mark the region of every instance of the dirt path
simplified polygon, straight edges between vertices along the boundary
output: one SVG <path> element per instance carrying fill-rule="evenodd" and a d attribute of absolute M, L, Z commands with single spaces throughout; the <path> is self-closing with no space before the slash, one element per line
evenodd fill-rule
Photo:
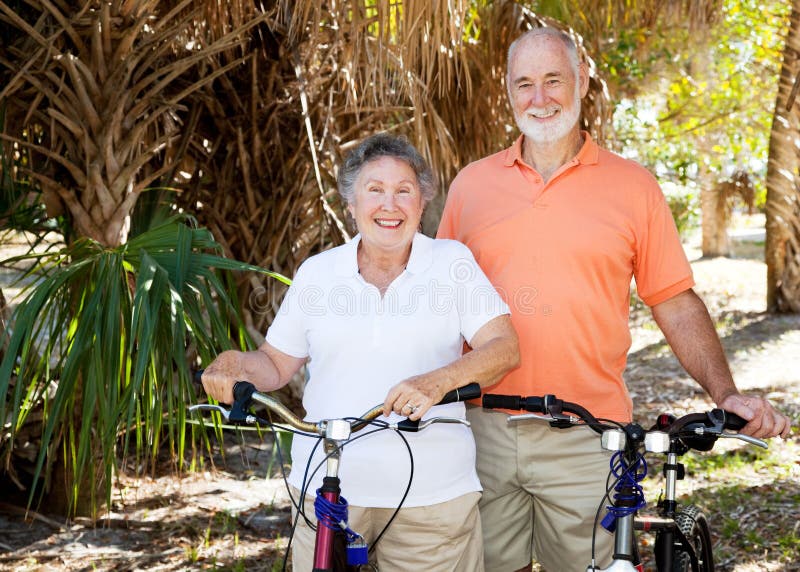
<path fill-rule="evenodd" d="M 170 476 L 139 480 L 121 478 L 108 520 L 95 526 L 83 520 L 65 525 L 45 516 L 26 520 L 8 505 L 0 506 L 0 570 L 26 571 L 155 570 L 278 570 L 289 529 L 289 504 L 281 479 L 266 477 L 271 457 L 271 442 L 248 438 L 244 444 L 227 443 L 228 466 L 214 472 L 200 472 L 181 478 Z M 710 478 L 690 480 L 693 495 L 720 517 L 715 544 L 722 570 L 745 572 L 760 570 L 800 570 L 800 461 L 800 437 L 796 429 L 790 441 L 773 444 L 771 457 L 743 456 L 732 449 L 713 456 L 723 472 L 714 472 Z M 697 260 L 695 251 L 689 251 L 700 292 L 716 321 L 737 380 L 742 389 L 766 395 L 792 415 L 796 425 L 800 422 L 800 316 L 769 316 L 763 313 L 765 272 L 756 247 L 740 244 L 737 258 Z M 633 342 L 626 378 L 634 398 L 637 418 L 645 419 L 662 410 L 678 412 L 710 406 L 702 391 L 685 375 L 644 308 L 636 307 L 631 318 Z M 734 469 L 725 469 L 726 459 L 739 458 Z"/>

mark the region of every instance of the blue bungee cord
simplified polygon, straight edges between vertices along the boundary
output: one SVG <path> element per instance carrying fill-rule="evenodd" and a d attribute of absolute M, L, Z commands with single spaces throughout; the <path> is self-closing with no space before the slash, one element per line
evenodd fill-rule
<path fill-rule="evenodd" d="M 368 546 L 363 537 L 351 529 L 348 524 L 348 502 L 344 497 L 340 496 L 336 504 L 322 496 L 321 489 L 317 489 L 314 504 L 315 514 L 319 523 L 332 530 L 344 532 L 347 542 L 347 561 L 349 565 L 363 565 L 368 563 Z"/>
<path fill-rule="evenodd" d="M 610 462 L 611 471 L 616 479 L 614 498 L 614 503 L 606 507 L 608 512 L 601 522 L 602 526 L 610 532 L 614 532 L 616 525 L 616 519 L 636 512 L 646 505 L 646 501 L 643 489 L 639 483 L 647 476 L 647 464 L 643 455 L 638 452 L 634 462 L 629 465 L 626 460 L 622 451 L 618 451 L 612 455 Z M 618 501 L 625 501 L 623 506 L 618 506 Z"/>

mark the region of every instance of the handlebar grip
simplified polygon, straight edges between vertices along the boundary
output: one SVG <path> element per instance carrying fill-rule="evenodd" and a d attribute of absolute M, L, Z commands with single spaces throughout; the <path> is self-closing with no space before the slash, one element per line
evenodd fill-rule
<path fill-rule="evenodd" d="M 446 393 L 438 405 L 479 398 L 481 395 L 481 387 L 478 383 L 474 382 L 461 387 L 457 388 Z"/>
<path fill-rule="evenodd" d="M 522 400 L 521 396 L 517 395 L 484 394 L 482 398 L 482 407 L 490 409 L 496 408 L 517 410 L 522 409 L 521 404 Z"/>
<path fill-rule="evenodd" d="M 233 387 L 234 403 L 241 403 L 246 406 L 247 405 L 256 389 L 252 383 L 244 381 L 236 381 Z"/>
<path fill-rule="evenodd" d="M 229 421 L 232 423 L 245 423 L 248 416 L 248 409 L 250 405 L 252 396 L 256 389 L 252 383 L 244 381 L 237 381 L 233 387 L 234 402 L 231 407 L 229 414 Z"/>
<path fill-rule="evenodd" d="M 725 417 L 724 428 L 737 431 L 745 426 L 749 422 L 737 414 L 731 412 L 725 411 Z"/>
<path fill-rule="evenodd" d="M 538 413 L 546 413 L 545 398 L 541 396 L 533 396 L 523 397 L 515 395 L 484 394 L 482 400 L 482 406 L 488 409 L 492 409 L 496 408 L 500 409 L 521 410 Z"/>

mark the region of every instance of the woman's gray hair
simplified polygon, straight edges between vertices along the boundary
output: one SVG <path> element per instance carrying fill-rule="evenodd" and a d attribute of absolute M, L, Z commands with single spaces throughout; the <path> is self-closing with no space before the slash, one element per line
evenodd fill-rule
<path fill-rule="evenodd" d="M 347 205 L 352 205 L 355 197 L 355 184 L 361 170 L 369 162 L 385 157 L 393 158 L 404 162 L 410 166 L 415 173 L 423 202 L 423 207 L 435 196 L 436 190 L 435 178 L 432 170 L 425 160 L 411 143 L 405 137 L 392 135 L 385 133 L 378 133 L 365 139 L 352 151 L 348 154 L 338 173 L 338 190 Z"/>

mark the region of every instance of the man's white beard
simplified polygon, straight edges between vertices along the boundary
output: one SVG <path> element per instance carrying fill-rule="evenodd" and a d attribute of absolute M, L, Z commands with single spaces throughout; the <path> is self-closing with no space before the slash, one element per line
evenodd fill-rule
<path fill-rule="evenodd" d="M 554 143 L 569 134 L 579 120 L 581 108 L 579 91 L 576 84 L 575 100 L 570 110 L 566 111 L 560 106 L 549 106 L 543 109 L 529 108 L 521 114 L 515 113 L 515 120 L 521 132 L 534 143 Z M 544 125 L 539 123 L 537 119 L 530 115 L 545 116 L 555 109 L 561 110 L 556 119 Z"/>

